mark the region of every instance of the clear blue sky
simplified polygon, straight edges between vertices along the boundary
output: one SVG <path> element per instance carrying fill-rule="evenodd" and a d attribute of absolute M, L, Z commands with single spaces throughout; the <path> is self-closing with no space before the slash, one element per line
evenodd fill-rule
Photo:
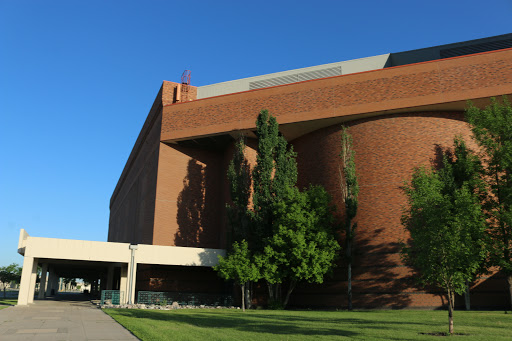
<path fill-rule="evenodd" d="M 192 85 L 199 86 L 235 79 L 302 67 L 479 38 L 511 32 L 512 1 L 299 1 L 103 1 L 42 1 L 0 0 L 0 266 L 13 262 L 23 263 L 16 251 L 19 229 L 24 228 L 34 236 L 107 241 L 110 197 L 148 112 L 163 80 L 178 81 L 184 69 L 192 69 Z"/>

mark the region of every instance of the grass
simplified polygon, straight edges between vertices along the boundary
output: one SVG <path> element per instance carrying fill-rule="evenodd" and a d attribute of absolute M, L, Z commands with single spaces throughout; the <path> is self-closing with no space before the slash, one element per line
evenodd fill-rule
<path fill-rule="evenodd" d="M 169 311 L 147 310 L 105 309 L 104 311 L 142 340 L 245 340 L 337 340 L 344 339 L 367 340 L 439 340 L 439 336 L 434 336 L 430 334 L 444 334 L 448 329 L 448 315 L 446 311 L 413 311 L 409 310 L 363 311 L 298 311 L 252 310 L 245 313 L 238 310 L 206 310 L 173 310 Z M 506 314 L 502 311 L 456 311 L 454 317 L 454 328 L 456 335 L 449 339 L 472 340 L 512 340 L 512 314 Z"/>
<path fill-rule="evenodd" d="M 4 299 L 5 298 L 0 298 L 0 310 L 7 307 L 12 306 L 17 304 L 17 299 L 8 298 Z"/>

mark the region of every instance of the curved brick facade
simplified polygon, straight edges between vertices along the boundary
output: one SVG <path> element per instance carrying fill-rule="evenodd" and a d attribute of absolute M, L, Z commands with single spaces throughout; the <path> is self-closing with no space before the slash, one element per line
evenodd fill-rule
<path fill-rule="evenodd" d="M 412 270 L 402 264 L 399 254 L 399 243 L 409 237 L 399 222 L 403 207 L 406 202 L 405 197 L 400 187 L 409 180 L 415 167 L 437 163 L 440 149 L 451 148 L 455 135 L 462 135 L 470 146 L 474 147 L 468 125 L 464 122 L 462 113 L 453 112 L 431 113 L 422 113 L 389 115 L 353 121 L 346 124 L 350 129 L 356 154 L 356 165 L 360 187 L 358 214 L 356 220 L 358 225 L 355 240 L 355 262 L 353 270 L 353 298 L 355 307 L 438 307 L 443 305 L 445 294 L 419 289 L 411 278 Z M 311 183 L 324 186 L 331 194 L 341 217 L 344 210 L 339 190 L 340 125 L 335 125 L 312 132 L 292 142 L 298 154 L 299 186 L 304 187 Z M 305 285 L 297 289 L 291 304 L 340 307 L 346 305 L 346 270 L 341 261 L 333 277 L 321 286 Z M 500 305 L 499 296 L 493 298 L 488 296 L 483 300 L 477 297 L 484 293 L 476 287 L 472 305 L 491 306 Z"/>

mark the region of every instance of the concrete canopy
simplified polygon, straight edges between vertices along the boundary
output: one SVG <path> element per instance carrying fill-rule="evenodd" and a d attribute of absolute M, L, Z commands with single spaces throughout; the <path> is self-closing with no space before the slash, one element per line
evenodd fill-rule
<path fill-rule="evenodd" d="M 56 288 L 56 282 L 59 277 L 80 278 L 88 276 L 97 276 L 96 278 L 107 278 L 107 289 L 112 289 L 114 281 L 114 268 L 120 267 L 119 290 L 125 292 L 125 302 L 134 302 L 135 294 L 134 285 L 136 278 L 137 264 L 169 265 L 210 267 L 217 264 L 219 255 L 224 256 L 226 250 L 199 248 L 151 245 L 133 245 L 126 243 L 105 242 L 51 238 L 31 237 L 25 230 L 21 228 L 17 252 L 24 256 L 23 267 L 18 300 L 18 305 L 25 305 L 33 302 L 38 263 L 42 265 L 41 284 L 38 298 L 44 298 L 45 294 Z M 50 276 L 47 282 L 46 278 L 48 271 Z"/>

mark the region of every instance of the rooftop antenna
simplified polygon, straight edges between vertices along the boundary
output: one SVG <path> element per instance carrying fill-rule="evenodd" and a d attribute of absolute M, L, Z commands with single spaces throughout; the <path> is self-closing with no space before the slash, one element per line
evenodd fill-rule
<path fill-rule="evenodd" d="M 190 85 L 191 75 L 191 71 L 189 70 L 185 70 L 182 75 L 181 77 L 181 81 L 182 85 L 186 85 L 188 87 Z"/>
<path fill-rule="evenodd" d="M 185 70 L 182 75 L 181 78 L 181 101 L 183 102 L 188 101 L 188 95 L 190 82 L 191 76 L 191 71 L 189 70 Z"/>

